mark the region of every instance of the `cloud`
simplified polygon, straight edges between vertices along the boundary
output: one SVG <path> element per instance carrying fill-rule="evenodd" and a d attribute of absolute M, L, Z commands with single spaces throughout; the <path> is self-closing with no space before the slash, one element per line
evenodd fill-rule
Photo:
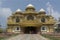
<path fill-rule="evenodd" d="M 6 24 L 7 18 L 7 17 L 11 15 L 12 12 L 10 8 L 5 8 L 1 7 L 3 2 L 0 0 L 0 25 L 4 26 L 5 28 L 6 26 L 7 22 Z"/>
<path fill-rule="evenodd" d="M 52 16 L 56 18 L 57 19 L 59 19 L 60 15 L 58 11 L 52 9 Z"/>
<path fill-rule="evenodd" d="M 51 14 L 54 18 L 55 16 L 55 19 L 58 19 L 60 16 L 59 12 L 56 10 L 54 10 L 54 7 L 49 3 L 51 2 L 47 2 L 46 6 L 47 4 L 47 10 L 50 16 Z"/>
<path fill-rule="evenodd" d="M 7 25 L 7 17 L 11 15 L 12 12 L 10 8 L 0 8 L 0 26 L 1 24 L 4 29 Z"/>
<path fill-rule="evenodd" d="M 9 17 L 7 16 L 11 15 L 12 12 L 10 8 L 0 8 L 0 16 L 5 17 Z"/>
<path fill-rule="evenodd" d="M 3 28 L 5 28 L 7 24 L 7 17 L 9 17 L 10 16 L 12 12 L 10 8 L 0 8 L 0 26 L 1 24 Z"/>

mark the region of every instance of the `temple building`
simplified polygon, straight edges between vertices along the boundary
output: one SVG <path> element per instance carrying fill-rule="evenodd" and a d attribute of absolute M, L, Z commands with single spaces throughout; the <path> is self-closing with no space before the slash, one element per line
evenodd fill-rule
<path fill-rule="evenodd" d="M 60 16 L 59 18 L 54 25 L 55 27 L 55 33 L 60 33 Z"/>
<path fill-rule="evenodd" d="M 27 34 L 31 33 L 33 34 L 40 33 L 50 33 L 54 32 L 54 24 L 56 23 L 54 19 L 55 18 L 50 15 L 46 15 L 46 11 L 42 8 L 38 11 L 36 11 L 35 7 L 31 4 L 29 4 L 29 6 L 28 4 L 25 10 L 26 11 L 22 11 L 19 9 L 12 13 L 12 15 L 8 17 L 7 22 L 7 32 L 14 33 L 29 33 Z"/>

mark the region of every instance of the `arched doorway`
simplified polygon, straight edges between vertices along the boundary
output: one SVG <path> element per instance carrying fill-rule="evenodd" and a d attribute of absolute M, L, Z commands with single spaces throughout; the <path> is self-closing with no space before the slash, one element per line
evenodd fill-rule
<path fill-rule="evenodd" d="M 24 27 L 24 33 L 27 34 L 36 34 L 37 32 L 37 27 Z"/>

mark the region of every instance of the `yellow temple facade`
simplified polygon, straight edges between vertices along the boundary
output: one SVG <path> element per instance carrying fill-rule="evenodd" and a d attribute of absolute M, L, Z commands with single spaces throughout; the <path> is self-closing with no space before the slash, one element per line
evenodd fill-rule
<path fill-rule="evenodd" d="M 54 32 L 54 24 L 56 23 L 54 19 L 55 18 L 50 15 L 47 15 L 45 10 L 44 9 L 40 9 L 40 11 L 36 11 L 35 7 L 33 5 L 29 4 L 26 8 L 25 11 L 21 11 L 20 9 L 16 10 L 13 14 L 12 12 L 12 15 L 8 17 L 7 22 L 7 32 L 14 33 L 49 33 Z"/>

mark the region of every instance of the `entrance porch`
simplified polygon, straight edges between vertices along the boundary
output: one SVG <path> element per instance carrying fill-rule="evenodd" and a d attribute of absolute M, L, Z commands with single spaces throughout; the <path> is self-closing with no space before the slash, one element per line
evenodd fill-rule
<path fill-rule="evenodd" d="M 38 27 L 23 27 L 23 33 L 26 34 L 37 34 L 39 30 L 38 31 Z"/>

